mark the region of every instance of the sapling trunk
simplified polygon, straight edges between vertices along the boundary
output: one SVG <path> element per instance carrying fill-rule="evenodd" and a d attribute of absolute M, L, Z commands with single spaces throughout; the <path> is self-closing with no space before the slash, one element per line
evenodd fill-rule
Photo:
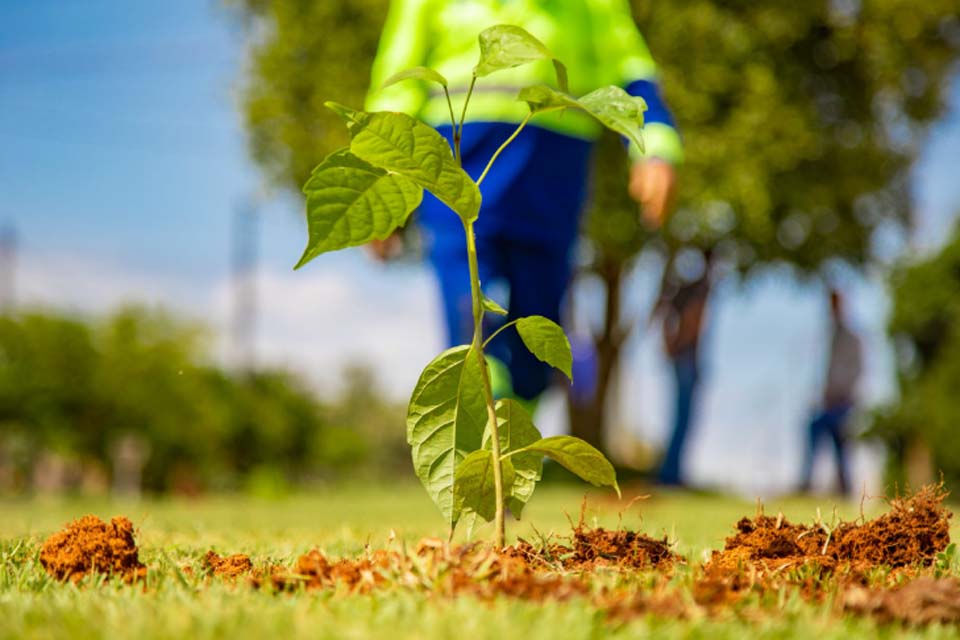
<path fill-rule="evenodd" d="M 496 508 L 495 515 L 495 547 L 500 550 L 505 544 L 505 534 L 504 511 L 505 506 L 499 434 L 495 405 L 487 362 L 484 353 L 483 322 L 484 310 L 473 221 L 464 223 L 471 287 L 474 327 L 472 347 L 478 354 L 480 361 L 484 397 L 487 409 L 487 422 L 491 437 L 491 448 L 493 467 Z M 466 113 L 476 80 L 474 75 L 464 102 L 463 110 L 459 126 L 454 121 L 454 155 L 458 164 L 462 165 L 460 146 Z M 489 162 L 481 177 L 477 182 L 478 186 L 492 165 L 500 151 L 512 141 L 527 122 L 528 117 Z"/>
<path fill-rule="evenodd" d="M 484 310 L 482 303 L 477 254 L 473 222 L 464 224 L 466 239 L 471 285 L 474 325 L 472 347 L 479 354 L 482 375 L 483 391 L 487 407 L 488 425 L 490 431 L 496 505 L 495 518 L 495 546 L 498 550 L 505 545 L 504 500 L 499 433 L 495 406 L 488 368 L 483 349 L 484 342 L 482 333 Z"/>

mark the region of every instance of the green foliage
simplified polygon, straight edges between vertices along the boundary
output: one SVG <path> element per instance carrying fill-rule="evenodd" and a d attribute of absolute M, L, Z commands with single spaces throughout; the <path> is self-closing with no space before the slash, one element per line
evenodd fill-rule
<path fill-rule="evenodd" d="M 930 447 L 936 471 L 943 473 L 949 484 L 960 482 L 960 444 L 956 437 L 956 425 L 960 423 L 960 396 L 956 393 L 960 385 L 960 228 L 939 253 L 919 261 L 902 265 L 890 276 L 893 307 L 888 329 L 897 347 L 900 394 L 895 404 L 881 411 L 871 431 L 886 441 L 890 450 L 894 475 L 899 476 L 913 442 L 924 442 Z"/>
<path fill-rule="evenodd" d="M 397 83 L 408 80 L 421 80 L 429 82 L 435 82 L 445 88 L 449 86 L 446 78 L 439 73 L 432 69 L 421 66 L 399 72 L 390 77 L 382 84 L 381 88 L 385 88 Z"/>
<path fill-rule="evenodd" d="M 495 301 L 489 298 L 484 295 L 482 299 L 482 305 L 485 311 L 488 311 L 497 315 L 504 316 L 508 316 L 508 311 L 505 309 Z"/>
<path fill-rule="evenodd" d="M 619 496 L 620 490 L 616 480 L 616 474 L 612 465 L 600 451 L 580 439 L 569 436 L 554 436 L 542 439 L 524 448 L 523 452 L 535 452 L 550 457 L 570 471 L 595 486 L 614 488 Z"/>
<path fill-rule="evenodd" d="M 453 485 L 458 512 L 472 512 L 489 522 L 495 519 L 498 508 L 502 509 L 502 505 L 498 507 L 494 469 L 495 460 L 492 451 L 484 448 L 470 453 L 458 468 Z M 512 463 L 508 458 L 500 461 L 504 488 L 514 485 L 515 472 Z"/>
<path fill-rule="evenodd" d="M 645 101 L 641 98 L 631 96 L 621 88 L 612 86 L 600 88 L 578 99 L 545 85 L 537 85 L 521 90 L 518 99 L 526 102 L 534 113 L 556 109 L 573 108 L 580 109 L 590 114 L 611 130 L 626 136 L 643 153 L 644 147 L 642 137 L 643 115 L 647 108 Z"/>
<path fill-rule="evenodd" d="M 0 478 L 0 490 L 27 489 L 52 457 L 71 470 L 62 488 L 76 487 L 87 477 L 103 477 L 106 482 L 116 475 L 123 443 L 134 443 L 140 459 L 142 489 L 153 492 L 234 489 L 250 485 L 250 477 L 269 478 L 277 487 L 350 472 L 355 476 L 368 458 L 387 471 L 396 467 L 397 446 L 368 451 L 364 441 L 376 439 L 391 443 L 383 425 L 393 425 L 403 412 L 380 399 L 369 376 L 348 385 L 342 399 L 321 404 L 302 380 L 284 371 L 226 372 L 208 362 L 203 329 L 165 314 L 130 307 L 100 320 L 33 312 L 0 317 L 0 465 L 9 473 Z M 359 374 L 349 372 L 348 383 Z"/>
<path fill-rule="evenodd" d="M 572 353 L 570 344 L 562 328 L 554 322 L 542 316 L 530 316 L 518 320 L 515 326 L 524 344 L 536 358 L 558 369 L 572 381 Z"/>
<path fill-rule="evenodd" d="M 410 400 L 407 418 L 407 439 L 412 451 L 415 472 L 443 515 L 446 522 L 453 527 L 459 519 L 460 513 L 454 499 L 454 481 L 458 468 L 469 454 L 480 448 L 487 416 L 482 384 L 481 357 L 472 347 L 460 346 L 446 351 L 429 364 L 421 375 Z"/>
<path fill-rule="evenodd" d="M 333 153 L 313 174 L 322 178 L 306 185 L 309 244 L 299 266 L 324 252 L 345 247 L 397 226 L 409 216 L 412 197 L 378 197 L 375 207 L 362 198 L 384 178 L 397 176 L 428 190 L 450 207 L 463 223 L 468 257 L 474 319 L 473 343 L 447 350 L 426 367 L 410 397 L 406 432 L 416 474 L 453 531 L 462 515 L 496 521 L 496 546 L 504 545 L 503 509 L 510 507 L 518 516 L 540 476 L 542 461 L 534 462 L 532 454 L 549 455 L 576 474 L 597 485 L 618 488 L 612 466 L 596 449 L 573 437 L 536 439 L 538 432 L 517 404 L 495 405 L 483 350 L 482 324 L 486 312 L 502 315 L 506 312 L 481 293 L 473 225 L 480 212 L 479 184 L 504 148 L 512 142 L 530 118 L 524 120 L 491 159 L 476 183 L 460 167 L 459 139 L 476 78 L 551 56 L 542 44 L 519 27 L 499 25 L 480 33 L 481 54 L 457 124 L 451 103 L 452 124 L 457 130 L 452 151 L 437 131 L 407 115 L 393 112 L 364 113 L 336 103 L 326 104 L 345 121 L 352 140 L 349 150 Z M 514 321 L 521 339 L 534 356 L 572 377 L 571 346 L 561 327 L 545 317 L 533 316 Z M 586 95 L 582 102 L 570 97 L 571 104 L 584 107 L 613 130 L 638 132 L 643 120 L 641 103 L 612 87 Z M 417 69 L 389 80 L 431 77 L 431 70 Z M 523 473 L 518 479 L 511 456 L 519 455 Z M 567 83 L 563 66 L 554 59 L 561 85 Z M 502 420 L 506 431 L 503 443 L 499 429 Z M 359 199 L 365 206 L 353 207 Z"/>
<path fill-rule="evenodd" d="M 356 156 L 385 170 L 399 175 L 428 190 L 457 213 L 466 223 L 475 220 L 479 213 L 481 198 L 478 187 L 456 162 L 447 143 L 441 135 L 431 127 L 405 114 L 389 112 L 369 114 L 331 103 L 331 107 L 347 121 L 352 140 L 349 150 Z"/>
<path fill-rule="evenodd" d="M 520 66 L 544 59 L 553 61 L 558 85 L 564 92 L 568 91 L 567 73 L 564 65 L 556 59 L 545 45 L 522 28 L 512 25 L 497 25 L 483 31 L 478 37 L 480 49 L 480 60 L 474 70 L 474 76 L 478 78 L 487 76 L 495 72 Z"/>
<path fill-rule="evenodd" d="M 321 157 L 347 145 L 350 139 L 336 118 L 323 104 L 332 95 L 349 104 L 361 104 L 367 92 L 370 73 L 389 0 L 279 0 L 267 2 L 260 0 L 225 0 L 249 26 L 250 38 L 247 68 L 249 75 L 241 90 L 242 111 L 250 152 L 272 183 L 298 193 Z"/>
<path fill-rule="evenodd" d="M 307 212 L 310 237 L 307 248 L 297 267 L 301 266 L 320 253 L 364 244 L 373 239 L 384 239 L 403 225 L 422 200 L 423 189 L 401 175 L 388 173 L 363 161 L 345 149 L 331 155 L 317 167 L 304 187 L 307 203 Z"/>
<path fill-rule="evenodd" d="M 497 401 L 496 407 L 501 455 L 508 455 L 514 471 L 514 481 L 505 484 L 508 506 L 516 519 L 521 517 L 523 508 L 533 495 L 537 483 L 542 477 L 543 457 L 540 453 L 520 450 L 538 441 L 543 437 L 534 425 L 530 415 L 522 405 L 514 400 L 507 399 Z M 484 435 L 484 448 L 490 448 L 492 435 L 488 430 Z"/>
<path fill-rule="evenodd" d="M 951 574 L 957 562 L 958 555 L 956 543 L 951 543 L 941 552 L 936 554 L 934 565 L 934 573 L 935 577 L 940 578 Z"/>
<path fill-rule="evenodd" d="M 910 224 L 909 174 L 928 126 L 943 112 L 949 76 L 960 53 L 960 1 L 867 0 L 863 2 L 734 3 L 705 0 L 680 0 L 673 2 L 634 2 L 636 20 L 659 64 L 663 91 L 684 136 L 686 158 L 680 185 L 678 210 L 665 231 L 673 244 L 717 245 L 745 271 L 782 261 L 810 274 L 838 257 L 856 267 L 871 262 L 872 236 L 877 229 Z"/>

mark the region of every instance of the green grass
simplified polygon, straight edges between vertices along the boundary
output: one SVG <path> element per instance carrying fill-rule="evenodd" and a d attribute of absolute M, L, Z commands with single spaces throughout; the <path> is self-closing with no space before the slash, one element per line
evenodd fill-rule
<path fill-rule="evenodd" d="M 247 552 L 257 562 L 289 562 L 314 547 L 332 555 L 353 555 L 366 545 L 385 546 L 391 534 L 411 543 L 425 536 L 443 536 L 442 522 L 418 485 L 403 485 L 341 489 L 271 501 L 236 496 L 188 500 L 155 500 L 129 503 L 101 500 L 0 500 L 0 638 L 177 637 L 206 638 L 279 637 L 354 638 L 524 638 L 666 637 L 745 638 L 960 637 L 957 629 L 935 626 L 920 630 L 878 626 L 870 620 L 837 617 L 829 604 L 811 605 L 790 594 L 759 617 L 739 608 L 720 618 L 682 621 L 646 617 L 618 627 L 609 625 L 586 600 L 542 604 L 501 598 L 490 604 L 468 598 L 440 599 L 398 588 L 366 596 L 320 593 L 272 594 L 181 575 L 177 567 L 192 565 L 211 547 L 221 553 Z M 103 579 L 77 587 L 56 583 L 46 576 L 36 560 L 41 540 L 66 522 L 87 512 L 104 517 L 125 514 L 137 524 L 141 558 L 150 568 L 147 590 Z M 754 503 L 724 497 L 661 493 L 634 505 L 622 515 L 623 525 L 677 541 L 677 550 L 697 562 L 720 545 L 741 516 L 755 513 Z M 576 488 L 546 486 L 539 490 L 522 522 L 509 522 L 509 535 L 536 538 L 535 530 L 564 534 L 570 529 L 564 511 L 576 520 L 584 491 Z M 788 519 L 810 521 L 819 505 L 825 519 L 832 517 L 832 501 L 790 498 L 766 504 L 768 514 L 782 509 Z M 591 490 L 586 514 L 589 522 L 616 527 L 625 504 Z M 840 515 L 851 520 L 859 514 L 859 504 L 837 505 Z M 883 505 L 867 503 L 867 516 L 881 512 Z"/>

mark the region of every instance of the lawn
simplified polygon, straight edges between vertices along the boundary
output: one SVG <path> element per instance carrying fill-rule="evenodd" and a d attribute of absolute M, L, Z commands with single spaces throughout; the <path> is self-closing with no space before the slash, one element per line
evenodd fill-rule
<path fill-rule="evenodd" d="M 935 625 L 915 631 L 898 626 L 879 626 L 869 619 L 837 616 L 830 602 L 813 605 L 786 591 L 772 606 L 732 609 L 726 615 L 681 621 L 647 616 L 626 623 L 610 624 L 587 599 L 539 603 L 501 597 L 488 604 L 468 597 L 446 599 L 399 587 L 361 596 L 327 592 L 272 593 L 182 574 L 176 567 L 195 566 L 206 551 L 249 554 L 256 563 L 291 563 L 301 554 L 316 547 L 331 556 L 358 554 L 367 545 L 379 547 L 443 535 L 442 521 L 419 485 L 404 485 L 335 489 L 282 499 L 264 500 L 238 496 L 132 502 L 78 499 L 0 500 L 0 638 L 160 637 L 233 638 L 247 637 L 388 638 L 553 638 L 638 637 L 768 638 L 960 637 L 957 629 Z M 150 569 L 146 589 L 101 579 L 79 587 L 56 583 L 45 575 L 37 560 L 41 540 L 68 521 L 88 512 L 106 518 L 123 513 L 136 523 L 142 559 Z M 721 545 L 740 516 L 755 514 L 755 503 L 725 497 L 661 492 L 635 504 L 622 514 L 622 525 L 676 541 L 676 550 L 696 563 Z M 576 519 L 585 491 L 579 487 L 547 486 L 540 488 L 522 522 L 508 522 L 508 535 L 535 539 L 537 532 L 563 534 L 570 530 L 565 511 Z M 826 520 L 835 506 L 832 500 L 794 499 L 772 500 L 765 507 L 769 514 L 782 510 L 789 520 L 810 521 L 819 507 Z M 632 492 L 620 503 L 601 492 L 589 491 L 587 522 L 615 528 Z M 840 515 L 851 520 L 859 515 L 860 504 L 839 504 Z M 868 517 L 882 511 L 884 505 L 869 501 L 864 508 Z"/>

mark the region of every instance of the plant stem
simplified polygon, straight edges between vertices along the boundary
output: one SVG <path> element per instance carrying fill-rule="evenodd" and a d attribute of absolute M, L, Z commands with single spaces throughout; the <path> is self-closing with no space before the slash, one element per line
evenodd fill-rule
<path fill-rule="evenodd" d="M 455 135 L 457 130 L 457 121 L 455 116 L 451 98 L 448 88 L 445 84 L 443 88 L 446 99 L 448 105 L 451 122 L 451 125 Z M 460 163 L 459 152 L 459 145 L 454 145 L 454 157 L 458 164 Z"/>
<path fill-rule="evenodd" d="M 486 348 L 493 339 L 499 334 L 503 331 L 519 322 L 519 319 L 514 319 L 504 324 L 492 333 L 483 343 L 483 347 Z"/>
<path fill-rule="evenodd" d="M 467 222 L 464 226 L 466 237 L 471 285 L 474 321 L 474 332 L 472 346 L 480 358 L 484 397 L 487 405 L 488 423 L 490 428 L 493 463 L 496 508 L 495 515 L 495 547 L 499 550 L 505 546 L 504 500 L 504 491 L 502 475 L 499 434 L 495 406 L 487 363 L 484 356 L 483 348 L 482 325 L 484 310 L 482 305 L 477 254 L 473 222 Z"/>
<path fill-rule="evenodd" d="M 513 142 L 527 124 L 533 115 L 531 111 L 524 119 L 513 133 L 497 150 L 493 155 L 477 181 L 478 186 L 482 183 L 488 173 L 496 160 L 509 144 Z"/>
<path fill-rule="evenodd" d="M 471 80 L 467 94 L 464 103 L 458 127 L 454 122 L 454 148 L 455 158 L 461 158 L 460 151 L 460 146 L 467 109 L 478 77 L 474 75 Z"/>

